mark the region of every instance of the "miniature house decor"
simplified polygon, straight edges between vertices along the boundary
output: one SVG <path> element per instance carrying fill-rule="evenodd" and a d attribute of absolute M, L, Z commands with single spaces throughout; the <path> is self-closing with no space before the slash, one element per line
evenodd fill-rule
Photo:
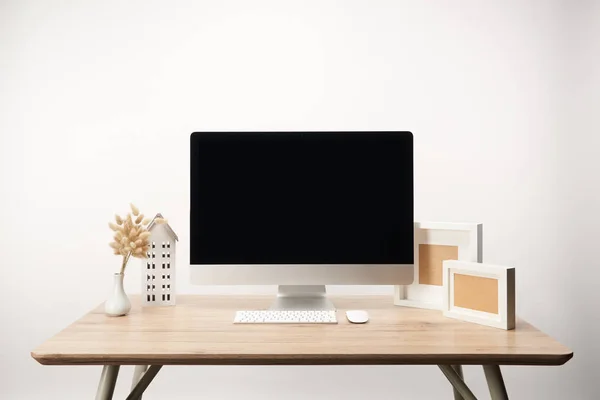
<path fill-rule="evenodd" d="M 395 285 L 394 300 L 394 305 L 441 310 L 443 306 L 443 260 L 457 260 L 475 262 L 482 262 L 482 224 L 468 223 L 454 223 L 416 222 L 414 232 L 414 280 L 412 285 Z"/>
<path fill-rule="evenodd" d="M 455 261 L 443 261 L 444 306 L 443 311 L 445 316 L 470 322 L 508 330 L 515 328 L 515 268 L 502 266 L 478 263 Z"/>
<path fill-rule="evenodd" d="M 175 266 L 176 258 L 176 244 L 178 237 L 168 223 L 157 224 L 153 221 L 163 218 L 161 214 L 157 214 L 147 228 L 150 233 L 150 244 L 147 255 L 149 257 L 143 261 L 142 268 L 142 306 L 164 306 L 176 304 L 176 289 L 175 284 L 176 270 Z"/>

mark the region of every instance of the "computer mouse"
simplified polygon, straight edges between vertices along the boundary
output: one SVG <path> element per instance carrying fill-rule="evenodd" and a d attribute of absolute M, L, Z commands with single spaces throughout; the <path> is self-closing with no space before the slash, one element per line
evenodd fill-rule
<path fill-rule="evenodd" d="M 349 310 L 347 311 L 346 312 L 346 316 L 349 322 L 356 324 L 361 324 L 366 323 L 369 319 L 369 317 L 367 311 L 361 310 Z"/>

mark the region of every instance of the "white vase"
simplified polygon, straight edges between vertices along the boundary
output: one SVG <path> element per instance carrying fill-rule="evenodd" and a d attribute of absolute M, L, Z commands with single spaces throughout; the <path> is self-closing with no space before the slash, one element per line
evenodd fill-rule
<path fill-rule="evenodd" d="M 119 273 L 115 273 L 114 276 L 113 289 L 111 294 L 105 303 L 105 313 L 110 316 L 123 316 L 128 314 L 131 308 L 131 304 L 124 290 L 123 282 L 124 274 Z"/>

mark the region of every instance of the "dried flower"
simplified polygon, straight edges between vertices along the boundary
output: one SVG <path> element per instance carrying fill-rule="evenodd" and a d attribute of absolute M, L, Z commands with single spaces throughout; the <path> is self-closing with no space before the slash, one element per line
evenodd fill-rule
<path fill-rule="evenodd" d="M 147 229 L 152 220 L 148 218 L 144 219 L 144 216 L 136 206 L 130 203 L 131 212 L 124 217 L 115 214 L 116 225 L 110 221 L 109 226 L 115 233 L 113 237 L 114 241 L 109 243 L 115 255 L 123 255 L 123 260 L 121 268 L 121 273 L 123 273 L 130 257 L 142 258 L 143 259 L 148 258 L 148 253 L 150 249 L 150 244 L 149 239 L 151 234 Z M 157 218 L 153 221 L 158 224 L 162 224 L 168 222 L 162 218 Z"/>
<path fill-rule="evenodd" d="M 150 237 L 151 235 L 152 234 L 148 231 L 145 231 L 140 234 L 138 238 L 141 239 L 146 239 Z"/>

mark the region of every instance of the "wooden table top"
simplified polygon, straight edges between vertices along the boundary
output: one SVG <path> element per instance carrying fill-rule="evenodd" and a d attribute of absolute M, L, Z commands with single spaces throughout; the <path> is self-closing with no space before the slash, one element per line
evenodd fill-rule
<path fill-rule="evenodd" d="M 177 298 L 178 306 L 141 308 L 139 297 L 133 297 L 131 314 L 124 317 L 107 317 L 101 305 L 35 349 L 31 354 L 39 363 L 47 365 L 152 365 L 361 365 L 384 364 L 490 364 L 513 365 L 562 365 L 572 357 L 572 351 L 524 321 L 518 321 L 515 330 L 506 331 L 447 318 L 439 311 L 393 306 L 392 296 L 361 296 L 331 297 L 338 310 L 338 324 L 278 324 L 232 324 L 235 310 L 265 309 L 274 297 L 258 296 L 181 296 Z M 370 313 L 370 320 L 367 324 L 357 325 L 347 322 L 344 312 L 349 309 L 365 309 Z"/>

